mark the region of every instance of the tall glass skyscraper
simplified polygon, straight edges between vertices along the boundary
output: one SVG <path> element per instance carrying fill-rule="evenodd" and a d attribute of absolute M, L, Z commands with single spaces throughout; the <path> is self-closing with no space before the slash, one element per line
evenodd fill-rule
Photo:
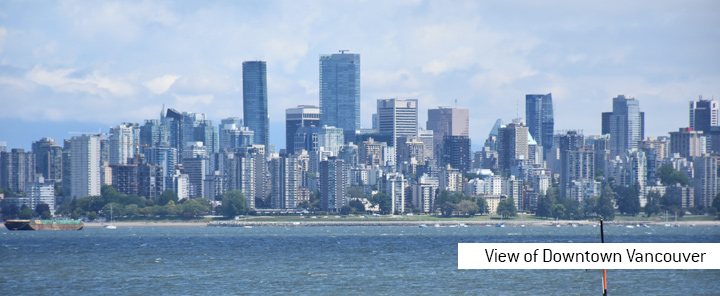
<path fill-rule="evenodd" d="M 245 61 L 243 65 L 243 113 L 245 125 L 254 132 L 254 144 L 265 145 L 266 149 L 269 147 L 269 124 L 268 109 L 267 86 L 267 77 L 266 62 L 262 61 Z"/>
<path fill-rule="evenodd" d="M 529 132 L 538 145 L 543 147 L 543 154 L 547 154 L 551 150 L 553 142 L 554 122 L 554 118 L 551 92 L 545 95 L 537 94 L 530 94 L 526 95 L 526 119 L 529 131 Z"/>
<path fill-rule="evenodd" d="M 355 131 L 360 129 L 360 54 L 347 54 L 342 50 L 340 54 L 322 55 L 319 60 L 320 80 L 320 121 L 321 125 L 333 126 L 343 129 L 345 142 L 354 141 L 355 137 Z"/>
<path fill-rule="evenodd" d="M 622 95 L 613 98 L 613 111 L 609 118 L 610 149 L 611 157 L 620 156 L 625 156 L 628 150 L 638 147 L 638 142 L 644 138 L 644 119 L 639 108 L 639 103 L 634 97 L 627 97 Z"/>

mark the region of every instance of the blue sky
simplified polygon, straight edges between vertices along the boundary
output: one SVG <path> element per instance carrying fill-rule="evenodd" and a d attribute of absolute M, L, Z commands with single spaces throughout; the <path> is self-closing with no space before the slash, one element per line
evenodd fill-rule
<path fill-rule="evenodd" d="M 284 148 L 284 109 L 301 104 L 318 104 L 318 56 L 344 49 L 361 54 L 361 123 L 368 128 L 379 98 L 417 98 L 420 106 L 420 124 L 424 127 L 428 108 L 456 105 L 470 110 L 470 133 L 475 150 L 481 146 L 496 118 L 524 117 L 524 94 L 553 92 L 556 129 L 583 129 L 586 135 L 600 133 L 600 112 L 611 110 L 611 98 L 621 93 L 637 98 L 646 114 L 646 135 L 659 136 L 688 125 L 688 102 L 701 96 L 720 99 L 720 2 L 716 1 L 658 1 L 379 1 L 0 1 L 0 141 L 7 141 L 9 148 L 29 148 L 32 141 L 48 135 L 58 141 L 72 136 L 71 131 L 108 131 L 109 126 L 158 118 L 163 104 L 181 111 L 205 113 L 215 122 L 230 116 L 242 117 L 241 64 L 247 60 L 267 60 L 272 144 Z"/>

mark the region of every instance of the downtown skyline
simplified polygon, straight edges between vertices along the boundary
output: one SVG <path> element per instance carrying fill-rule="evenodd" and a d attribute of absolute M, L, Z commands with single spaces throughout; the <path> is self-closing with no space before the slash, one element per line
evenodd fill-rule
<path fill-rule="evenodd" d="M 451 6 L 432 1 L 337 3 L 308 2 L 300 4 L 282 1 L 233 3 L 98 2 L 63 2 L 35 7 L 18 1 L 0 4 L 5 14 L 0 16 L 0 120 L 0 141 L 6 141 L 9 148 L 30 148 L 31 143 L 46 135 L 58 141 L 74 136 L 67 132 L 108 132 L 110 125 L 156 119 L 163 105 L 182 111 L 204 113 L 215 123 L 226 117 L 242 117 L 242 61 L 266 60 L 271 142 L 278 150 L 284 146 L 285 110 L 300 105 L 319 105 L 318 56 L 345 50 L 362 55 L 360 118 L 362 128 L 369 128 L 378 99 L 418 99 L 420 127 L 428 120 L 426 110 L 443 106 L 469 109 L 473 150 L 479 149 L 496 119 L 524 118 L 523 100 L 526 94 L 553 93 L 556 130 L 583 129 L 585 135 L 600 134 L 601 111 L 609 111 L 613 97 L 622 94 L 637 98 L 646 114 L 646 136 L 663 136 L 687 124 L 687 104 L 701 96 L 709 100 L 719 93 L 718 35 L 710 30 L 719 23 L 712 13 L 719 7 L 715 2 L 606 4 L 548 3 L 524 3 L 494 4 L 459 2 Z M 534 22 L 536 13 L 546 16 L 544 22 Z"/>

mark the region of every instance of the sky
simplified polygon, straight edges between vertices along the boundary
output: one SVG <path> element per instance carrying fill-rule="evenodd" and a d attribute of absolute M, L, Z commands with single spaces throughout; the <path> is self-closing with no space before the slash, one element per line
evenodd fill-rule
<path fill-rule="evenodd" d="M 443 106 L 466 108 L 470 111 L 470 133 L 473 149 L 480 149 L 495 121 L 524 117 L 524 94 L 553 93 L 555 130 L 580 129 L 587 135 L 599 134 L 601 113 L 612 109 L 611 100 L 620 93 L 637 98 L 646 116 L 646 135 L 656 137 L 688 125 L 688 101 L 720 96 L 720 1 L 427 1 L 405 0 L 381 1 L 6 1 L 0 1 L 0 138 L 9 148 L 30 148 L 32 142 L 48 136 L 60 142 L 82 132 L 108 132 L 110 126 L 159 118 L 163 105 L 180 111 L 204 113 L 217 124 L 225 117 L 242 117 L 242 61 L 260 60 L 267 61 L 270 139 L 278 149 L 283 148 L 285 109 L 303 104 L 319 105 L 319 56 L 344 50 L 361 55 L 361 125 L 369 128 L 378 98 L 419 99 L 419 125 L 424 128 L 428 109 Z"/>

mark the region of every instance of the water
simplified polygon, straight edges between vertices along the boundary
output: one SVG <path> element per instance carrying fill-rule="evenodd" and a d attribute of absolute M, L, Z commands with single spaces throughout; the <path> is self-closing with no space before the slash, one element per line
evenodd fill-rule
<path fill-rule="evenodd" d="M 89 227 L 82 231 L 52 231 L 28 232 L 0 230 L 0 295 L 90 295 L 173 295 L 314 294 L 327 295 L 442 295 L 447 294 L 492 295 L 599 295 L 601 291 L 601 271 L 569 270 L 457 270 L 457 242 L 539 242 L 562 243 L 600 242 L 599 228 L 586 227 L 505 227 L 429 228 L 407 227 L 260 227 L 251 228 L 159 227 L 121 227 L 116 230 Z M 611 295 L 717 295 L 720 270 L 609 270 L 608 285 Z M 720 227 L 641 228 L 605 227 L 605 242 L 684 242 L 720 242 Z"/>

